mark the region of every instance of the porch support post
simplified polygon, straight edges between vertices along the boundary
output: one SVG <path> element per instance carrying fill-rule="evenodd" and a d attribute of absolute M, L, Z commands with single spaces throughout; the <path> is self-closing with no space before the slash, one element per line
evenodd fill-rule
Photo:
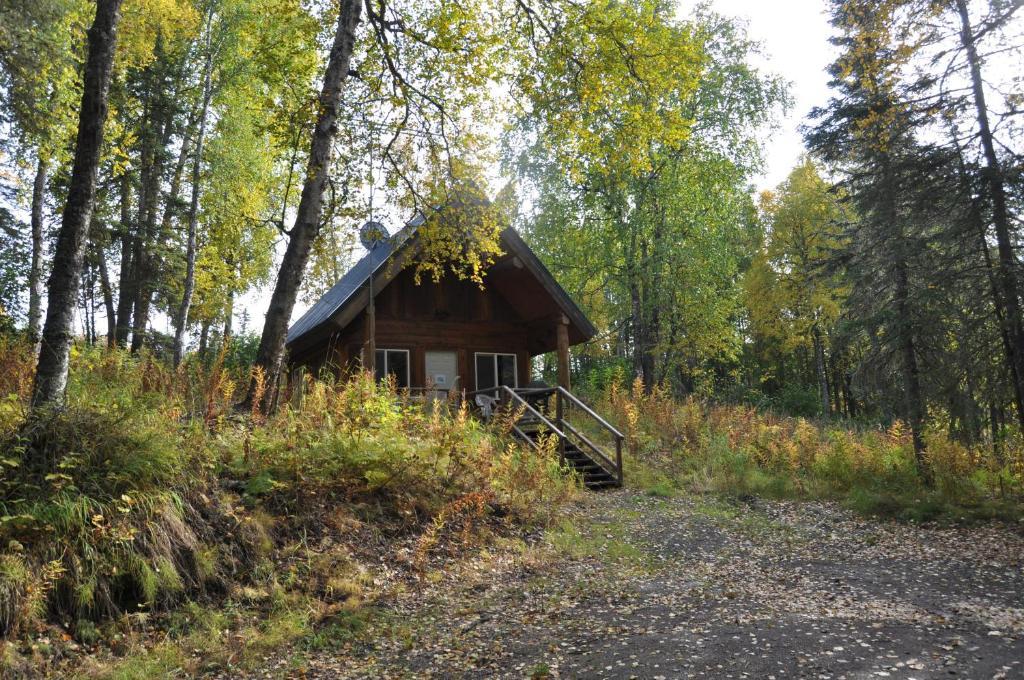
<path fill-rule="evenodd" d="M 367 308 L 365 332 L 364 355 L 363 361 L 364 369 L 371 373 L 375 373 L 376 342 L 375 339 L 375 307 L 373 298 L 371 297 Z"/>
<path fill-rule="evenodd" d="M 571 389 L 570 381 L 569 358 L 568 318 L 563 315 L 558 320 L 556 329 L 557 341 L 558 383 L 567 390 Z"/>

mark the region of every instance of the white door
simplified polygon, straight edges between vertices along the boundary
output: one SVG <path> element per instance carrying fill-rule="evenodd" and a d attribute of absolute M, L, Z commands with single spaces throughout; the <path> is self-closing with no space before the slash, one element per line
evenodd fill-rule
<path fill-rule="evenodd" d="M 449 389 L 459 389 L 457 370 L 457 354 L 453 351 L 425 351 L 425 360 L 426 387 L 435 389 L 433 395 L 439 398 L 445 398 Z"/>

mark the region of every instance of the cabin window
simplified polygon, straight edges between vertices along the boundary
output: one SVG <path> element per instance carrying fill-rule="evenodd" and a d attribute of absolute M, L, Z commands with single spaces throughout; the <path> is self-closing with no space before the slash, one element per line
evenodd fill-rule
<path fill-rule="evenodd" d="M 396 387 L 400 389 L 406 389 L 410 387 L 410 363 L 408 350 L 394 349 L 377 349 L 375 355 L 375 370 L 377 381 L 383 381 L 387 375 L 394 376 Z"/>
<path fill-rule="evenodd" d="M 476 371 L 476 384 L 478 390 L 485 390 L 504 385 L 513 388 L 517 387 L 517 375 L 516 354 L 487 353 L 475 353 Z"/>

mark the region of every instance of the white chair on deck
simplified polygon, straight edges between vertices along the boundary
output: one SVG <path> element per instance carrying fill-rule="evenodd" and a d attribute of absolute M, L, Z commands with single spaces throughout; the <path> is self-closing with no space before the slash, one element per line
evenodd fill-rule
<path fill-rule="evenodd" d="M 492 416 L 497 400 L 496 398 L 483 394 L 477 394 L 475 397 L 475 404 L 480 410 L 482 416 L 485 421 L 489 420 Z"/>

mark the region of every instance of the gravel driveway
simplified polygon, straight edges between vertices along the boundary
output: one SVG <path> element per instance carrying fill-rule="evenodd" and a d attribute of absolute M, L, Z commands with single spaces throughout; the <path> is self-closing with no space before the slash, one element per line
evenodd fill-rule
<path fill-rule="evenodd" d="M 996 525 L 971 528 L 932 528 L 866 520 L 832 504 L 761 501 L 733 504 L 687 497 L 651 498 L 628 490 L 589 495 L 557 528 L 531 546 L 505 544 L 445 573 L 427 574 L 420 585 L 389 600 L 380 616 L 387 623 L 372 632 L 373 645 L 358 645 L 343 654 L 320 652 L 306 658 L 301 669 L 307 677 L 698 678 L 1024 678 L 1024 539 L 1019 531 Z"/>

